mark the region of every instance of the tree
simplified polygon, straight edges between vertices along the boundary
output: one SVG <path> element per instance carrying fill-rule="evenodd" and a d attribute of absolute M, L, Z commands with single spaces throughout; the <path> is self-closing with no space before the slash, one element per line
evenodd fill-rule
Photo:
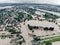
<path fill-rule="evenodd" d="M 31 30 L 34 28 L 28 24 L 28 28 Z"/>
<path fill-rule="evenodd" d="M 44 30 L 49 30 L 48 27 L 45 27 Z"/>
<path fill-rule="evenodd" d="M 38 26 L 33 26 L 34 29 L 38 29 Z"/>
<path fill-rule="evenodd" d="M 49 30 L 53 31 L 55 29 L 52 27 L 50 27 Z"/>

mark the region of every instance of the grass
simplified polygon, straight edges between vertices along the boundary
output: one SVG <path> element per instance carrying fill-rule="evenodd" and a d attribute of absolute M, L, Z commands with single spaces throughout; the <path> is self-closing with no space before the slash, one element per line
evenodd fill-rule
<path fill-rule="evenodd" d="M 60 36 L 54 36 L 56 37 L 45 38 L 41 40 L 46 40 L 48 41 L 44 41 L 46 42 L 38 43 L 38 45 L 42 45 L 46 43 L 47 42 L 51 42 L 52 43 L 53 42 L 60 41 Z M 51 40 L 47 40 L 48 39 L 52 39 Z"/>
<path fill-rule="evenodd" d="M 39 38 L 42 40 L 46 40 L 50 42 L 53 42 L 60 41 L 60 36 L 51 36 L 53 37 L 43 38 Z M 51 40 L 48 40 L 49 39 Z"/>
<path fill-rule="evenodd" d="M 52 37 L 41 39 L 44 40 L 53 38 L 60 37 L 60 36 L 55 36 L 53 37 Z"/>
<path fill-rule="evenodd" d="M 53 42 L 60 41 L 60 37 L 57 37 L 57 38 L 50 40 L 49 41 L 49 42 Z"/>
<path fill-rule="evenodd" d="M 43 44 L 47 42 L 53 42 L 60 41 L 60 37 L 55 38 L 57 37 L 54 38 L 54 39 L 44 42 Z M 37 44 L 40 45 L 42 43 Z M 45 38 L 44 40 L 46 40 Z"/>
<path fill-rule="evenodd" d="M 51 37 L 42 39 L 43 40 L 52 39 L 47 41 L 52 42 L 60 41 L 60 36 L 53 36 L 55 37 Z"/>

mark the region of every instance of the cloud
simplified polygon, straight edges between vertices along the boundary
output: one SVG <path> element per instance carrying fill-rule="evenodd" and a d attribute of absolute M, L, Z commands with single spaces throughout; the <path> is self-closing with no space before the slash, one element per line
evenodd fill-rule
<path fill-rule="evenodd" d="M 0 3 L 41 3 L 52 4 L 59 4 L 60 6 L 60 0 L 0 0 Z"/>

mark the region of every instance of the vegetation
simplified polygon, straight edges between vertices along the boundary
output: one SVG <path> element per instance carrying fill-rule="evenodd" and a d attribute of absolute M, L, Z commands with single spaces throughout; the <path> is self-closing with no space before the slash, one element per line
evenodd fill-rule
<path fill-rule="evenodd" d="M 3 39 L 6 37 L 2 35 L 1 36 L 0 34 L 0 38 Z"/>
<path fill-rule="evenodd" d="M 11 29 L 8 31 L 12 33 L 10 34 L 18 34 L 22 32 L 16 32 L 16 30 L 12 29 Z"/>
<path fill-rule="evenodd" d="M 30 15 L 28 15 L 27 18 L 29 20 L 30 20 L 34 18 Z"/>
<path fill-rule="evenodd" d="M 21 12 L 19 12 L 17 17 L 15 18 L 18 22 L 19 21 L 23 20 L 24 16 L 25 13 Z"/>
<path fill-rule="evenodd" d="M 6 27 L 5 30 L 10 32 L 12 34 L 17 34 L 17 35 L 21 33 L 20 31 L 16 31 L 13 27 Z"/>
<path fill-rule="evenodd" d="M 15 36 L 18 37 L 19 37 L 19 33 Z"/>
<path fill-rule="evenodd" d="M 34 29 L 38 29 L 38 26 L 30 26 L 28 23 L 28 27 L 30 30 Z M 53 27 L 47 28 L 49 27 L 44 27 L 44 30 L 49 30 L 53 31 L 55 29 Z"/>
<path fill-rule="evenodd" d="M 21 39 L 16 42 L 16 43 L 21 45 L 24 41 L 25 42 L 24 38 L 23 37 L 21 41 Z"/>
<path fill-rule="evenodd" d="M 60 41 L 60 37 L 56 37 L 58 38 L 55 38 L 51 40 L 49 40 L 49 42 L 53 42 Z"/>
<path fill-rule="evenodd" d="M 49 30 L 48 27 L 45 27 L 44 30 Z"/>
<path fill-rule="evenodd" d="M 45 27 L 44 30 L 49 30 L 53 31 L 55 29 L 53 27 L 47 28 L 49 27 Z"/>
<path fill-rule="evenodd" d="M 34 28 L 28 24 L 28 28 L 31 30 Z"/>
<path fill-rule="evenodd" d="M 31 14 L 34 15 L 36 10 L 36 9 L 26 7 L 25 10 L 26 11 Z"/>
<path fill-rule="evenodd" d="M 44 45 L 52 45 L 52 43 L 48 41 L 44 43 L 46 44 Z"/>
<path fill-rule="evenodd" d="M 1 21 L 0 19 L 0 25 L 4 24 L 2 19 Z"/>
<path fill-rule="evenodd" d="M 30 26 L 28 23 L 28 27 L 30 30 L 34 29 L 38 29 L 38 26 Z"/>
<path fill-rule="evenodd" d="M 44 18 L 49 19 L 51 18 L 54 19 L 60 18 L 59 16 L 48 13 L 47 12 L 44 16 L 43 14 Z"/>
<path fill-rule="evenodd" d="M 32 30 L 32 33 L 34 33 L 34 30 Z"/>
<path fill-rule="evenodd" d="M 36 36 L 35 38 L 34 36 L 34 41 L 40 41 L 41 40 L 40 37 Z"/>

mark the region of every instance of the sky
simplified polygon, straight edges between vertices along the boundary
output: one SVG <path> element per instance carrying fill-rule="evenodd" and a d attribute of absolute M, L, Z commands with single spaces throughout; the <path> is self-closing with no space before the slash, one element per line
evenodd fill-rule
<path fill-rule="evenodd" d="M 55 4 L 60 5 L 60 0 L 0 0 L 0 3 L 37 3 L 48 4 Z"/>

